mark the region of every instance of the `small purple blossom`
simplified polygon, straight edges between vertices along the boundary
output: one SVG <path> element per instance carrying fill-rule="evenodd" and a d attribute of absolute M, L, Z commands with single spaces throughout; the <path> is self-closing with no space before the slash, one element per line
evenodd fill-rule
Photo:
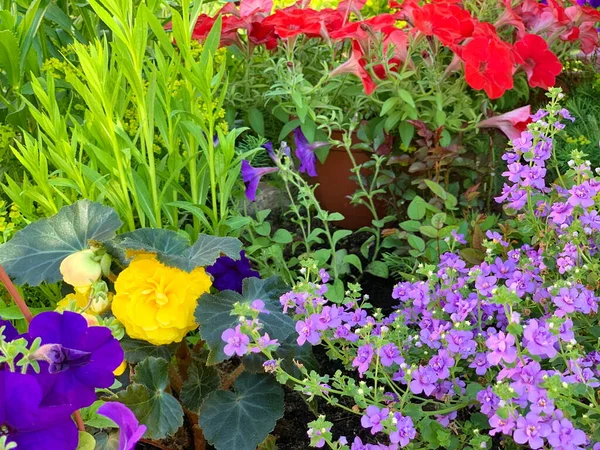
<path fill-rule="evenodd" d="M 410 390 L 415 394 L 419 394 L 424 393 L 427 395 L 431 395 L 434 390 L 436 386 L 435 383 L 438 379 L 437 375 L 431 368 L 420 366 L 412 372 L 412 380 L 410 383 Z"/>
<path fill-rule="evenodd" d="M 514 440 L 519 444 L 527 444 L 534 450 L 543 447 L 545 437 L 549 436 L 551 430 L 549 425 L 543 422 L 537 414 L 530 412 L 524 417 L 519 417 L 517 420 L 517 426 L 513 436 Z"/>
<path fill-rule="evenodd" d="M 383 426 L 382 422 L 388 418 L 389 413 L 389 409 L 386 408 L 382 409 L 372 405 L 367 407 L 365 413 L 361 419 L 361 425 L 365 428 L 370 429 L 371 434 L 373 435 L 383 430 Z"/>
<path fill-rule="evenodd" d="M 241 173 L 243 182 L 246 184 L 245 194 L 248 200 L 253 202 L 256 198 L 256 194 L 257 190 L 261 177 L 269 173 L 277 172 L 278 168 L 276 167 L 270 167 L 256 168 L 252 167 L 247 160 L 243 160 L 242 163 Z"/>
<path fill-rule="evenodd" d="M 357 367 L 360 377 L 367 371 L 369 367 L 374 354 L 373 347 L 369 343 L 358 348 L 357 355 L 352 362 L 352 367 Z"/>
<path fill-rule="evenodd" d="M 511 363 L 515 361 L 517 356 L 517 351 L 515 345 L 515 337 L 501 331 L 496 334 L 489 336 L 486 342 L 487 347 L 492 350 L 487 356 L 488 362 L 492 365 L 498 365 L 502 361 L 507 363 Z"/>
<path fill-rule="evenodd" d="M 223 351 L 226 355 L 231 357 L 235 354 L 238 356 L 244 356 L 248 351 L 248 345 L 250 340 L 248 336 L 241 332 L 241 325 L 237 325 L 235 329 L 230 328 L 223 331 L 221 337 L 221 338 L 226 344 Z"/>

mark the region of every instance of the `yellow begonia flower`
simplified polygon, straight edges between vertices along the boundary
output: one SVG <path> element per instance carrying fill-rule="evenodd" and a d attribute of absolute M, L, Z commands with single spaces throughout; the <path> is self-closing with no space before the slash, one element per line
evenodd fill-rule
<path fill-rule="evenodd" d="M 113 315 L 123 324 L 127 333 L 131 338 L 145 340 L 157 346 L 181 341 L 189 331 L 198 327 L 193 317 L 198 298 L 204 293 L 209 291 L 212 281 L 203 268 L 196 268 L 190 274 L 177 268 L 168 267 L 158 261 L 155 255 L 136 255 L 129 266 L 120 273 L 115 283 L 115 293 L 112 304 Z"/>
<path fill-rule="evenodd" d="M 123 361 L 119 367 L 113 371 L 113 373 L 115 376 L 119 376 L 123 374 L 125 371 L 127 367 L 127 362 L 128 361 L 124 360 Z"/>
<path fill-rule="evenodd" d="M 67 295 L 61 300 L 56 304 L 55 310 L 61 312 L 68 308 L 71 302 L 74 302 L 74 305 L 79 309 L 83 309 L 88 305 L 89 299 L 88 295 L 77 292 L 73 293 Z"/>

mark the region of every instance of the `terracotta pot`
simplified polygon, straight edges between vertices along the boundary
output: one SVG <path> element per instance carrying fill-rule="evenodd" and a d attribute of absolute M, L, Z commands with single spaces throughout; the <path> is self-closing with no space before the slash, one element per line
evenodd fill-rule
<path fill-rule="evenodd" d="M 364 226 L 370 226 L 373 216 L 367 207 L 363 205 L 352 205 L 349 198 L 359 187 L 352 171 L 352 162 L 345 148 L 332 146 L 324 163 L 317 162 L 317 177 L 313 178 L 314 182 L 320 184 L 314 192 L 324 210 L 331 212 L 338 212 L 345 216 L 345 220 L 335 223 L 346 229 L 356 230 Z M 372 154 L 363 150 L 353 149 L 352 152 L 357 166 L 370 160 Z M 386 210 L 385 202 L 378 200 L 376 206 L 379 218 L 384 217 Z M 332 140 L 342 140 L 342 133 L 333 131 Z M 353 144 L 360 143 L 359 137 L 353 137 Z M 364 175 L 368 174 L 364 169 L 360 172 Z M 387 141 L 386 145 L 391 147 L 391 143 Z"/>

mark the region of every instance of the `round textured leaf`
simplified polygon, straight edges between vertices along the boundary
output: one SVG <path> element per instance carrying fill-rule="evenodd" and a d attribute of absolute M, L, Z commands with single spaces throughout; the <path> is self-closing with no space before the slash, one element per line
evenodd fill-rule
<path fill-rule="evenodd" d="M 122 224 L 116 212 L 111 208 L 86 200 L 81 200 L 69 206 L 64 207 L 55 215 L 47 219 L 41 219 L 30 224 L 15 234 L 12 239 L 0 247 L 0 264 L 17 285 L 28 284 L 35 287 L 43 282 L 53 283 L 62 279 L 59 268 L 63 259 L 72 254 L 90 247 L 90 241 L 106 242 L 113 237 Z"/>
<path fill-rule="evenodd" d="M 267 436 L 274 428 L 277 420 L 283 416 L 284 408 L 284 392 L 277 382 L 267 375 L 243 373 L 236 381 L 234 385 L 235 392 L 221 390 L 212 392 L 205 400 L 200 411 L 200 424 L 207 441 L 213 445 L 218 450 L 254 450 Z"/>
<path fill-rule="evenodd" d="M 201 361 L 194 361 L 188 369 L 188 378 L 183 384 L 180 395 L 180 398 L 184 407 L 193 412 L 197 412 L 206 396 L 220 387 L 220 379 L 217 370 L 213 367 L 206 366 Z"/>

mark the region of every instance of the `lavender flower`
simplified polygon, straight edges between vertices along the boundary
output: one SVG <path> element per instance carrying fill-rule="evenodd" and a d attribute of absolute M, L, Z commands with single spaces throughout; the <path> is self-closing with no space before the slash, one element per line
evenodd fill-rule
<path fill-rule="evenodd" d="M 399 365 L 403 363 L 404 359 L 401 354 L 396 345 L 391 343 L 385 345 L 378 350 L 378 356 L 379 354 L 381 364 L 386 367 L 392 366 L 394 363 Z"/>
<path fill-rule="evenodd" d="M 541 420 L 540 416 L 530 411 L 525 417 L 519 417 L 517 420 L 517 427 L 513 434 L 514 441 L 520 444 L 528 444 L 533 449 L 537 449 L 543 447 L 545 437 L 549 436 L 551 430 L 549 426 Z"/>
<path fill-rule="evenodd" d="M 296 322 L 295 328 L 298 334 L 297 342 L 301 347 L 307 340 L 310 344 L 315 345 L 319 344 L 321 340 L 317 325 L 314 320 L 313 316 L 312 316 L 303 321 L 301 320 Z"/>
<path fill-rule="evenodd" d="M 241 325 L 237 325 L 235 329 L 230 328 L 223 331 L 221 337 L 222 340 L 227 343 L 224 347 L 223 351 L 226 355 L 231 357 L 235 354 L 239 356 L 244 356 L 248 351 L 249 337 L 241 332 Z"/>
<path fill-rule="evenodd" d="M 365 428 L 370 429 L 371 434 L 373 435 L 383 430 L 383 426 L 382 422 L 388 418 L 389 413 L 389 409 L 386 408 L 382 409 L 372 405 L 367 407 L 365 413 L 361 419 L 361 425 Z"/>
<path fill-rule="evenodd" d="M 358 348 L 357 355 L 352 362 L 352 366 L 358 368 L 359 376 L 363 377 L 362 376 L 368 369 L 374 354 L 373 347 L 369 343 Z"/>
<path fill-rule="evenodd" d="M 560 420 L 555 420 L 552 422 L 550 434 L 547 436 L 548 442 L 555 450 L 578 450 L 586 447 L 588 440 L 585 433 L 581 430 L 575 429 L 572 423 L 567 419 L 563 418 Z"/>
<path fill-rule="evenodd" d="M 420 366 L 412 372 L 412 380 L 410 383 L 410 390 L 415 394 L 419 394 L 424 393 L 427 395 L 431 395 L 435 388 L 435 383 L 438 379 L 437 375 L 431 368 Z"/>
<path fill-rule="evenodd" d="M 405 447 L 409 444 L 411 440 L 415 438 L 416 434 L 416 429 L 414 428 L 414 424 L 411 417 L 405 416 L 398 412 L 394 414 L 393 420 L 394 420 L 396 426 L 396 430 L 390 433 L 390 441 L 394 444 L 399 444 L 401 448 Z"/>
<path fill-rule="evenodd" d="M 501 331 L 496 334 L 489 336 L 486 342 L 487 347 L 492 351 L 487 356 L 488 362 L 493 365 L 498 365 L 502 361 L 507 363 L 511 363 L 515 361 L 517 356 L 517 351 L 515 347 L 515 337 Z"/>
<path fill-rule="evenodd" d="M 552 334 L 546 326 L 535 319 L 531 319 L 526 327 L 525 327 L 523 336 L 525 345 L 528 350 L 532 355 L 545 356 L 552 359 L 557 353 L 557 351 L 554 347 L 557 342 L 557 337 Z"/>

